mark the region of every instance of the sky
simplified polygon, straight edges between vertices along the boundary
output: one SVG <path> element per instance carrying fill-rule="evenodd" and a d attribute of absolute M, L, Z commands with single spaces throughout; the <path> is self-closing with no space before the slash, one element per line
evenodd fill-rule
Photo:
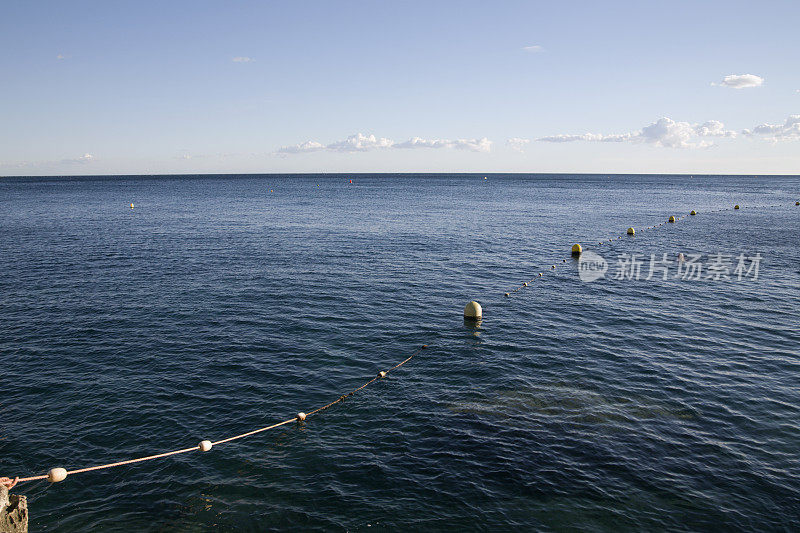
<path fill-rule="evenodd" d="M 674 1 L 667 2 L 407 1 L 230 1 L 108 2 L 8 0 L 0 3 L 0 176 L 106 174 L 346 172 L 534 172 L 800 174 L 800 2 Z"/>

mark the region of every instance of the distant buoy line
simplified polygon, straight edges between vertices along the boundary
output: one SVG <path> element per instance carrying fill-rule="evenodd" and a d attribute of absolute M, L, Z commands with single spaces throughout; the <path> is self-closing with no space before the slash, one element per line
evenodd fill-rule
<path fill-rule="evenodd" d="M 21 478 L 15 478 L 17 483 L 41 480 L 47 480 L 51 482 L 59 482 L 71 475 L 110 468 L 152 460 L 158 459 L 180 454 L 198 451 L 205 452 L 210 451 L 212 447 L 227 443 L 289 424 L 293 422 L 300 422 L 333 406 L 365 388 L 376 381 L 384 378 L 391 372 L 401 367 L 429 346 L 423 345 L 408 357 L 399 363 L 385 371 L 381 371 L 374 377 L 359 387 L 347 393 L 340 396 L 332 402 L 308 412 L 301 412 L 289 419 L 264 427 L 240 434 L 214 441 L 208 440 L 202 440 L 198 445 L 142 457 L 114 462 L 101 465 L 70 470 L 61 467 L 51 468 L 46 474 Z"/>
<path fill-rule="evenodd" d="M 680 216 L 670 215 L 666 221 L 656 224 L 638 229 L 632 227 L 628 227 L 625 235 L 633 237 L 638 233 L 676 223 L 691 216 L 699 215 L 697 210 L 691 210 L 688 214 Z M 782 207 L 783 204 L 748 206 L 741 206 L 737 203 L 733 207 L 727 208 L 722 208 L 708 211 L 708 213 L 717 213 L 748 208 L 753 209 L 762 209 L 767 208 Z M 503 294 L 507 298 L 519 291 L 531 285 L 537 277 L 543 277 L 543 272 L 539 272 L 537 276 L 509 291 Z M 571 246 L 571 254 L 573 258 L 578 258 L 583 252 L 583 245 L 576 243 Z M 623 235 L 618 235 L 615 240 L 613 237 L 606 240 L 599 241 L 597 245 L 601 246 L 623 238 Z M 549 270 L 552 272 L 556 270 L 556 265 L 552 265 Z M 800 206 L 800 201 L 795 201 L 794 206 Z M 566 258 L 561 261 L 566 263 Z M 479 305 L 476 301 L 475 304 Z"/>

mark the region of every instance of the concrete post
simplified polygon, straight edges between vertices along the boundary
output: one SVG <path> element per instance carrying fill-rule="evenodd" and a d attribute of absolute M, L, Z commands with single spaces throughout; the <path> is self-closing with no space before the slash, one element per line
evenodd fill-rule
<path fill-rule="evenodd" d="M 4 486 L 0 484 L 0 533 L 28 533 L 28 517 L 27 500 L 25 496 L 9 495 L 8 489 Z"/>

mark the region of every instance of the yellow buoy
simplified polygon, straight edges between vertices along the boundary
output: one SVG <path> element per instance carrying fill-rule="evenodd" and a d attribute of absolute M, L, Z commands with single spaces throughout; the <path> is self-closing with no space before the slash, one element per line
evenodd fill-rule
<path fill-rule="evenodd" d="M 571 251 L 572 251 L 572 255 L 580 255 L 582 252 L 582 247 L 581 245 L 576 243 L 577 244 L 573 244 Z"/>
<path fill-rule="evenodd" d="M 474 301 L 470 301 L 464 308 L 464 318 L 478 319 L 482 317 L 482 307 L 478 302 Z"/>
<path fill-rule="evenodd" d="M 735 210 L 736 208 L 736 210 L 740 209 L 740 207 L 737 203 L 734 207 Z"/>
<path fill-rule="evenodd" d="M 673 223 L 675 222 L 675 218 L 674 216 L 670 216 L 668 220 L 668 222 Z"/>
<path fill-rule="evenodd" d="M 505 293 L 505 297 L 510 297 L 510 293 L 506 292 L 508 293 Z"/>
<path fill-rule="evenodd" d="M 130 208 L 133 209 L 135 208 L 133 207 L 135 207 L 133 203 L 130 203 Z"/>
<path fill-rule="evenodd" d="M 697 214 L 695 210 L 693 210 L 690 212 L 690 216 L 691 215 L 693 216 Z"/>
<path fill-rule="evenodd" d="M 524 281 L 523 286 L 527 287 L 529 285 L 527 284 L 529 283 L 525 282 Z"/>
<path fill-rule="evenodd" d="M 627 234 L 630 235 L 635 235 L 635 229 L 633 227 L 629 227 L 627 230 Z"/>
<path fill-rule="evenodd" d="M 387 374 L 386 371 L 381 371 L 378 373 L 378 377 L 381 378 L 385 378 Z"/>

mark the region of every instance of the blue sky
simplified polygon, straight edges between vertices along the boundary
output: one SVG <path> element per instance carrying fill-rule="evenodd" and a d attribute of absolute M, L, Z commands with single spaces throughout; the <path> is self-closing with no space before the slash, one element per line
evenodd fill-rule
<path fill-rule="evenodd" d="M 28 2 L 19 0 L 0 3 L 0 175 L 234 172 L 392 172 L 396 171 L 481 172 L 576 172 L 799 173 L 800 161 L 800 2 L 410 2 L 367 1 L 361 2 Z"/>

